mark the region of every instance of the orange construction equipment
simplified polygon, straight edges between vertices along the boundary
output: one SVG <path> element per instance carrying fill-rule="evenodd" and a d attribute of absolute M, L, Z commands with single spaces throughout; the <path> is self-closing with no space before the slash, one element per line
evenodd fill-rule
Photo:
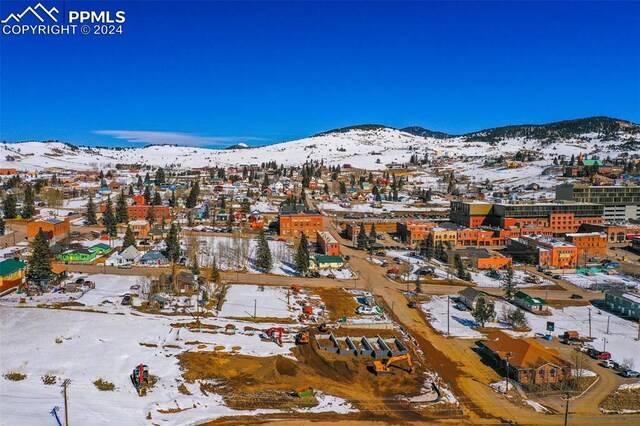
<path fill-rule="evenodd" d="M 302 330 L 301 332 L 296 335 L 296 337 L 295 341 L 296 345 L 300 345 L 309 343 L 309 332 L 306 330 Z"/>
<path fill-rule="evenodd" d="M 300 288 L 301 289 L 299 284 L 294 284 L 293 286 L 292 284 L 292 289 L 294 294 L 298 294 L 300 292 Z"/>
<path fill-rule="evenodd" d="M 306 316 L 313 315 L 313 307 L 310 305 L 305 305 L 303 309 L 303 312 Z"/>
<path fill-rule="evenodd" d="M 412 363 L 410 354 L 400 355 L 401 356 L 392 357 L 388 359 L 384 362 L 376 360 L 374 362 L 374 368 L 376 375 L 395 374 L 390 368 L 391 365 L 399 361 L 406 360 L 409 366 L 409 373 L 414 373 L 414 368 Z"/>

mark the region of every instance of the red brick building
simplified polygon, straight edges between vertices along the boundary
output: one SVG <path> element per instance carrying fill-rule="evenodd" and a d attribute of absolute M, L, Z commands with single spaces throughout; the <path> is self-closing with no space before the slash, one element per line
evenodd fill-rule
<path fill-rule="evenodd" d="M 50 240 L 67 235 L 70 230 L 70 220 L 68 216 L 63 219 L 51 218 L 34 220 L 27 223 L 27 237 L 30 239 L 34 238 L 41 229 L 44 232 L 45 236 Z"/>
<path fill-rule="evenodd" d="M 335 237 L 328 232 L 322 231 L 316 231 L 316 240 L 325 255 L 332 256 L 340 256 L 340 244 Z"/>
<path fill-rule="evenodd" d="M 523 339 L 515 337 L 501 331 L 489 332 L 489 340 L 482 342 L 482 347 L 496 362 L 499 368 L 506 367 L 508 361 L 508 375 L 519 383 L 527 386 L 558 383 L 570 377 L 572 372 L 570 364 L 559 358 L 558 351 L 545 347 L 531 338 Z"/>
<path fill-rule="evenodd" d="M 566 240 L 575 245 L 578 249 L 578 262 L 580 263 L 589 258 L 594 257 L 598 257 L 602 258 L 606 257 L 607 245 L 607 233 L 592 232 L 590 233 L 572 233 L 566 235 Z"/>
<path fill-rule="evenodd" d="M 155 214 L 156 220 L 160 220 L 163 218 L 167 220 L 171 219 L 171 211 L 169 206 L 161 205 L 134 205 L 130 206 L 127 206 L 127 209 L 130 220 L 146 219 L 150 209 L 153 209 Z"/>
<path fill-rule="evenodd" d="M 312 210 L 306 210 L 299 204 L 294 206 L 283 206 L 278 217 L 279 231 L 279 235 L 287 237 L 297 237 L 303 233 L 308 237 L 315 236 L 317 231 L 322 231 L 324 227 L 323 221 L 323 217 L 318 211 Z"/>

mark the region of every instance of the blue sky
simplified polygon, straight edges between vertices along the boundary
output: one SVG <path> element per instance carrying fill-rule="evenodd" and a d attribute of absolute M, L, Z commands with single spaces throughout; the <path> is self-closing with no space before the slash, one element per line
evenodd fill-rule
<path fill-rule="evenodd" d="M 108 4 L 108 10 L 125 10 L 124 34 L 115 36 L 0 36 L 0 140 L 55 139 L 94 145 L 176 142 L 193 145 L 225 146 L 238 141 L 260 144 L 293 139 L 337 127 L 365 123 L 379 123 L 397 127 L 417 125 L 454 134 L 507 124 L 538 123 L 595 115 L 606 115 L 640 122 L 640 2 L 421 2 L 393 3 L 269 2 L 145 1 Z M 2 18 L 36 3 L 2 1 L 0 8 Z M 107 8 L 103 2 L 65 2 L 68 10 Z M 41 0 L 45 6 L 62 8 L 62 2 Z"/>

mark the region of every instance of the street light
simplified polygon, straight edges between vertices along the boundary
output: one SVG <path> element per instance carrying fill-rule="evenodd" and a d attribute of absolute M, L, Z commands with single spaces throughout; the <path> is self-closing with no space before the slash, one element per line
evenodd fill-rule
<path fill-rule="evenodd" d="M 606 352 L 606 344 L 608 341 L 606 337 L 602 337 L 603 345 L 603 352 Z"/>

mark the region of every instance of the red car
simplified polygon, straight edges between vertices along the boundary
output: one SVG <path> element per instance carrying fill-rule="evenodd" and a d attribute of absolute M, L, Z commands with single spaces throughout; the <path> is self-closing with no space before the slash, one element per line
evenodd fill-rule
<path fill-rule="evenodd" d="M 611 354 L 608 352 L 600 352 L 602 353 L 598 354 L 597 359 L 602 360 L 607 360 L 611 359 Z"/>

